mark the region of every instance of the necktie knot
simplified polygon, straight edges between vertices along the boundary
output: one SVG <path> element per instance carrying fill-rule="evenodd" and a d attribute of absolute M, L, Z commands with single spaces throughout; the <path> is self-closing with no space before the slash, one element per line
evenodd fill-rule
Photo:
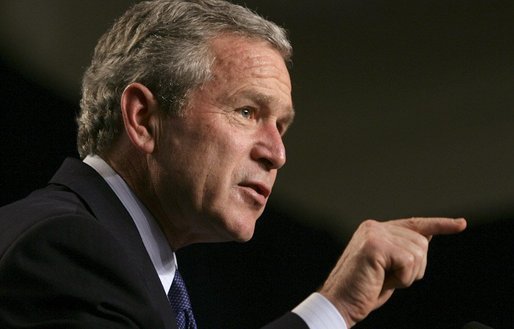
<path fill-rule="evenodd" d="M 194 318 L 190 301 L 185 284 L 181 275 L 177 270 L 170 289 L 168 293 L 168 298 L 172 307 L 172 308 L 176 315 L 177 324 L 179 329 L 197 329 L 196 323 Z"/>

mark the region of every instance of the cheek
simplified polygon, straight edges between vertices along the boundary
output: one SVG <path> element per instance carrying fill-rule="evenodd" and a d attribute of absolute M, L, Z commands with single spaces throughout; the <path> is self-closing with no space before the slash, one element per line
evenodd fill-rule
<path fill-rule="evenodd" d="M 246 177 L 250 176 L 250 165 L 247 159 L 249 159 L 249 153 L 243 144 L 236 143 L 234 139 L 216 142 L 202 154 L 203 157 L 205 181 L 203 193 L 208 203 L 217 203 L 219 207 L 223 208 L 230 207 L 232 202 L 227 199 L 231 198 L 235 187 Z"/>
<path fill-rule="evenodd" d="M 219 130 L 204 137 L 208 141 L 204 147 L 202 152 L 208 163 L 207 165 L 211 170 L 222 169 L 230 172 L 237 171 L 241 167 L 245 167 L 245 161 L 250 158 L 250 149 L 248 141 L 248 138 L 244 138 L 240 135 L 227 133 L 228 132 Z"/>
<path fill-rule="evenodd" d="M 239 130 L 221 117 L 216 116 L 217 121 L 209 120 L 204 120 L 199 124 L 186 126 L 188 130 L 182 130 L 185 126 L 177 127 L 176 133 L 170 141 L 172 146 L 168 155 L 171 166 L 179 170 L 178 175 L 193 185 L 197 196 L 201 195 L 211 202 L 217 199 L 216 194 L 224 195 L 243 178 L 250 165 L 251 137 Z"/>

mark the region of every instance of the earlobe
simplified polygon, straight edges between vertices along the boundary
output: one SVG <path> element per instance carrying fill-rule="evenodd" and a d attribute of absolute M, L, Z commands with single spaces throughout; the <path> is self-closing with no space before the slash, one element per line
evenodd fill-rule
<path fill-rule="evenodd" d="M 153 152 L 155 147 L 156 134 L 155 123 L 158 118 L 158 103 L 153 93 L 145 86 L 139 83 L 132 83 L 126 87 L 122 94 L 120 105 L 125 131 L 129 139 L 134 146 L 142 152 L 148 154 Z"/>

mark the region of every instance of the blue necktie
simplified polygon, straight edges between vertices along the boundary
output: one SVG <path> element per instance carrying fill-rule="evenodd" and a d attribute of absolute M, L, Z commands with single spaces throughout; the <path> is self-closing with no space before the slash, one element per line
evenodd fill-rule
<path fill-rule="evenodd" d="M 168 298 L 173 309 L 176 315 L 176 319 L 178 327 L 178 329 L 197 329 L 196 323 L 194 318 L 190 301 L 185 284 L 180 274 L 177 269 L 171 287 L 168 293 Z"/>

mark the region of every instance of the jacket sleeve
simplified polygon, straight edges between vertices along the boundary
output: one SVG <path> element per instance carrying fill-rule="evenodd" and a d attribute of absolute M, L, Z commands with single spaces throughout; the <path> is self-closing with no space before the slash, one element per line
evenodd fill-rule
<path fill-rule="evenodd" d="M 75 215 L 65 215 L 46 219 L 35 224 L 16 237 L 0 257 L 0 328 L 69 328 L 74 329 L 97 328 L 123 329 L 134 328 L 164 328 L 163 320 L 147 308 L 151 303 L 143 278 L 125 261 L 131 256 L 124 253 L 114 236 L 107 231 L 92 218 Z"/>
<path fill-rule="evenodd" d="M 295 313 L 289 312 L 284 315 L 278 319 L 267 325 L 260 329 L 309 329 L 306 323 L 297 315 Z"/>

